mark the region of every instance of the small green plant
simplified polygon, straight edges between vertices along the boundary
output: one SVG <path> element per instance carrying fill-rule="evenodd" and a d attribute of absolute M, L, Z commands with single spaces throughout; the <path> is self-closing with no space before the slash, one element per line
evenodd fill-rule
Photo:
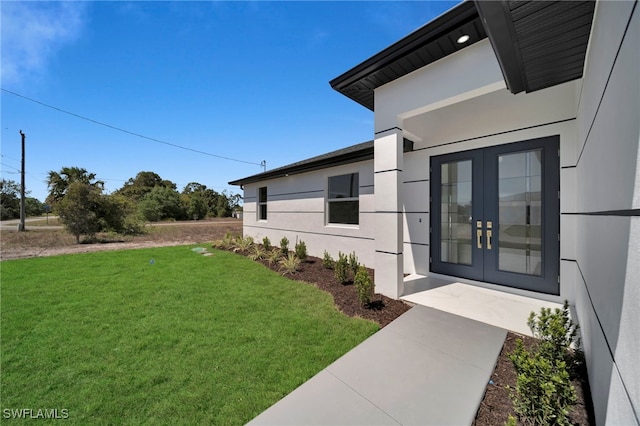
<path fill-rule="evenodd" d="M 295 244 L 295 253 L 298 258 L 302 261 L 305 261 L 308 257 L 306 244 L 304 243 L 305 242 L 301 240 Z"/>
<path fill-rule="evenodd" d="M 234 246 L 236 238 L 234 235 L 228 232 L 229 233 L 226 233 L 223 239 L 215 241 L 212 245 L 215 248 L 223 250 L 229 250 Z"/>
<path fill-rule="evenodd" d="M 283 275 L 290 274 L 294 274 L 297 272 L 301 262 L 294 253 L 290 253 L 285 257 L 279 260 L 279 264 L 281 268 Z"/>
<path fill-rule="evenodd" d="M 334 270 L 334 274 L 339 283 L 344 284 L 348 281 L 348 260 L 346 255 L 339 251 L 338 255 L 338 259 L 335 263 Z"/>
<path fill-rule="evenodd" d="M 534 337 L 540 339 L 539 350 L 549 359 L 566 361 L 567 365 L 572 366 L 576 354 L 579 350 L 580 342 L 578 338 L 579 325 L 571 321 L 568 301 L 565 300 L 562 310 L 557 308 L 552 311 L 550 308 L 541 308 L 540 312 L 537 316 L 533 311 L 530 315 L 527 323 L 532 332 Z M 571 350 L 571 345 L 575 343 L 576 350 Z"/>
<path fill-rule="evenodd" d="M 288 248 L 289 242 L 289 241 L 286 237 L 282 237 L 282 238 L 280 241 L 280 250 L 282 255 L 285 256 L 286 256 L 289 250 Z"/>
<path fill-rule="evenodd" d="M 329 269 L 333 269 L 334 267 L 335 262 L 331 255 L 325 250 L 323 255 L 322 264 L 324 268 Z"/>
<path fill-rule="evenodd" d="M 516 348 L 509 356 L 517 373 L 516 386 L 511 395 L 514 405 L 514 409 L 520 420 L 526 424 L 539 425 L 555 424 L 560 425 L 570 425 L 569 414 L 570 409 L 576 400 L 575 390 L 571 383 L 570 378 L 565 361 L 555 360 L 546 358 L 542 352 L 535 349 L 531 351 L 525 349 L 521 339 L 517 339 Z"/>
<path fill-rule="evenodd" d="M 264 250 L 269 251 L 271 251 L 272 248 L 270 240 L 266 235 L 262 240 L 262 243 Z"/>
<path fill-rule="evenodd" d="M 354 282 L 360 303 L 364 306 L 370 304 L 373 298 L 374 294 L 374 284 L 367 270 L 364 266 L 359 266 L 354 278 Z"/>
<path fill-rule="evenodd" d="M 236 239 L 233 251 L 236 252 L 245 252 L 251 249 L 254 244 L 254 239 L 250 236 L 246 236 L 248 237 L 241 237 L 237 239 Z"/>
<path fill-rule="evenodd" d="M 262 260 L 266 258 L 267 254 L 266 250 L 262 246 L 255 244 L 252 247 L 251 253 L 248 256 L 250 259 L 255 261 Z"/>
<path fill-rule="evenodd" d="M 520 338 L 516 342 L 516 349 L 508 355 L 513 364 L 517 374 L 516 386 L 511 393 L 515 411 L 522 423 L 536 425 L 551 424 L 570 425 L 569 412 L 571 407 L 577 399 L 575 390 L 571 383 L 569 372 L 573 369 L 577 359 L 576 355 L 579 351 L 570 349 L 573 342 L 579 345 L 577 340 L 578 326 L 570 319 L 568 302 L 566 300 L 562 309 L 554 309 L 542 308 L 538 315 L 532 312 L 527 322 L 538 342 L 531 350 L 525 348 Z"/>
<path fill-rule="evenodd" d="M 268 251 L 266 258 L 269 265 L 272 265 L 278 262 L 281 258 L 281 253 L 279 249 L 272 249 L 269 253 Z"/>
<path fill-rule="evenodd" d="M 350 254 L 349 253 L 348 260 L 349 268 L 350 268 L 355 280 L 355 276 L 359 270 L 360 263 L 359 265 L 359 263 L 355 251 Z"/>

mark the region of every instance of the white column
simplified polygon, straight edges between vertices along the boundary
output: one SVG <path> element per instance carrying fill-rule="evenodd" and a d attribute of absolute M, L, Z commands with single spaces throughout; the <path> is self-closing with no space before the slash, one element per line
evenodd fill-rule
<path fill-rule="evenodd" d="M 403 294 L 403 238 L 402 217 L 401 182 L 403 163 L 403 134 L 401 129 L 395 127 L 391 129 L 376 133 L 374 144 L 375 222 L 375 283 L 377 292 L 396 299 Z"/>

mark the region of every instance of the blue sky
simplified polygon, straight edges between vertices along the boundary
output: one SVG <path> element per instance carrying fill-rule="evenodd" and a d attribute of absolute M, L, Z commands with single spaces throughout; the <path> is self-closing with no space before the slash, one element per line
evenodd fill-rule
<path fill-rule="evenodd" d="M 328 82 L 454 6 L 456 2 L 425 1 L 327 2 L 18 2 L 1 1 L 1 128 L 2 178 L 20 181 L 20 129 L 27 135 L 26 186 L 33 196 L 43 201 L 47 196 L 46 173 L 67 166 L 83 167 L 105 181 L 107 193 L 115 190 L 140 171 L 152 171 L 176 183 L 180 192 L 187 183 L 196 181 L 218 191 L 240 192 L 226 182 L 263 171 L 259 165 L 264 159 L 270 169 L 373 138 L 373 113 L 330 88 Z M 173 147 L 99 125 L 25 99 L 5 91 L 13 92 L 72 113 L 144 136 L 195 150 L 242 161 L 232 161 Z"/>

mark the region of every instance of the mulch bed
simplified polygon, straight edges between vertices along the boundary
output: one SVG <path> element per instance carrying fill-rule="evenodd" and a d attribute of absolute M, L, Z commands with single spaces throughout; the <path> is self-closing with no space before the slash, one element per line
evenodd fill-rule
<path fill-rule="evenodd" d="M 506 357 L 516 349 L 516 339 L 522 339 L 525 347 L 529 349 L 535 344 L 536 340 L 530 337 L 508 332 L 502 349 L 491 377 L 491 381 L 488 385 L 475 419 L 472 425 L 477 426 L 483 426 L 504 425 L 510 414 L 515 415 L 513 409 L 509 388 L 514 388 L 516 384 L 516 372 L 511 361 Z M 572 425 L 595 425 L 595 421 L 588 381 L 586 367 L 583 363 L 576 373 L 576 378 L 572 380 L 577 396 L 577 401 L 570 414 L 570 420 Z"/>
<path fill-rule="evenodd" d="M 374 321 L 382 328 L 410 309 L 411 306 L 402 301 L 389 298 L 380 294 L 375 294 L 373 301 L 368 305 L 362 306 L 358 299 L 355 287 L 351 281 L 341 285 L 334 276 L 334 271 L 326 268 L 322 264 L 322 259 L 310 256 L 302 263 L 298 271 L 294 274 L 286 274 L 288 278 L 309 283 L 331 294 L 338 309 L 345 314 L 351 317 L 359 317 Z M 280 274 L 280 267 L 276 264 L 271 265 L 264 259 L 261 263 Z M 369 275 L 374 279 L 374 271 L 368 268 Z M 240 253 L 246 255 L 249 253 Z"/>
<path fill-rule="evenodd" d="M 410 309 L 411 306 L 399 300 L 392 299 L 376 293 L 373 303 L 367 306 L 360 306 L 355 287 L 352 282 L 341 284 L 335 278 L 334 271 L 324 268 L 321 259 L 314 257 L 310 257 L 302 263 L 299 271 L 292 275 L 286 275 L 293 279 L 313 284 L 332 295 L 337 308 L 348 316 L 365 318 L 377 322 L 382 328 Z M 518 338 L 523 339 L 525 347 L 529 348 L 535 343 L 535 339 L 508 332 L 505 341 L 473 424 L 475 426 L 485 426 L 504 425 L 510 414 L 514 414 L 509 388 L 514 388 L 516 383 L 516 373 L 512 363 L 506 356 L 515 350 L 515 343 Z M 584 365 L 581 370 L 577 372 L 577 378 L 572 381 L 577 393 L 578 400 L 571 413 L 571 424 L 576 425 L 595 425 L 586 369 Z M 269 265 L 267 261 L 261 261 L 265 266 L 277 272 L 281 272 L 277 264 Z M 374 270 L 368 269 L 370 275 L 374 279 Z"/>

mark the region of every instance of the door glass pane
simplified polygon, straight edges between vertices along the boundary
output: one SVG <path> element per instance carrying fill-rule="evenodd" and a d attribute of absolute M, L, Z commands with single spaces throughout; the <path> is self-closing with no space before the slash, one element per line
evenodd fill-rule
<path fill-rule="evenodd" d="M 498 266 L 500 270 L 538 276 L 542 275 L 542 254 L 541 250 L 542 238 L 542 174 L 542 150 L 538 150 L 502 155 L 498 157 L 499 222 L 498 239 Z"/>
<path fill-rule="evenodd" d="M 471 216 L 472 210 L 472 160 L 454 162 L 441 164 L 441 222 L 440 261 L 459 264 L 471 265 L 472 261 L 472 222 Z"/>

